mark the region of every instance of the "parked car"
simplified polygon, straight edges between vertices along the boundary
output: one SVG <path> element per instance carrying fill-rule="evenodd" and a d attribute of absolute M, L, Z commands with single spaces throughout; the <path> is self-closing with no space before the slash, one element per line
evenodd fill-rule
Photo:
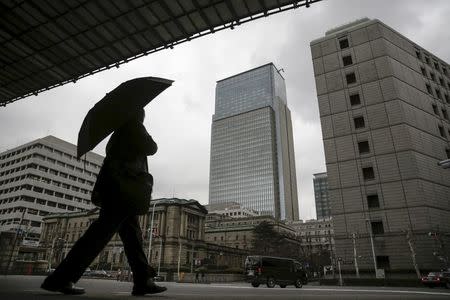
<path fill-rule="evenodd" d="M 270 289 L 278 285 L 282 288 L 284 288 L 288 285 L 293 285 L 298 288 L 300 288 L 305 284 L 307 284 L 308 280 L 306 272 L 304 271 L 301 263 L 293 259 L 276 257 L 262 256 L 247 256 L 245 263 L 245 273 L 247 282 L 251 283 L 253 287 L 257 287 L 261 284 L 266 284 Z"/>
<path fill-rule="evenodd" d="M 88 268 L 84 271 L 83 276 L 89 276 L 91 272 L 91 270 L 92 269 Z"/>
<path fill-rule="evenodd" d="M 95 277 L 107 278 L 111 277 L 111 274 L 110 274 L 104 270 L 94 270 L 90 272 L 88 276 Z"/>
<path fill-rule="evenodd" d="M 431 272 L 426 276 L 422 277 L 421 280 L 422 284 L 431 288 L 441 286 L 445 287 L 450 290 L 450 272 Z"/>

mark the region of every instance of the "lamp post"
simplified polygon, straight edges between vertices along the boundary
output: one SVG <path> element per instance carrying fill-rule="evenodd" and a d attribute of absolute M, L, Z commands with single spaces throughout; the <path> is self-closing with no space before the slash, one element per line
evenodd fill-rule
<path fill-rule="evenodd" d="M 357 278 L 360 278 L 358 263 L 357 258 L 356 241 L 356 233 L 353 233 L 352 236 L 353 244 L 354 256 L 354 260 L 356 275 Z"/>
<path fill-rule="evenodd" d="M 147 257 L 148 263 L 151 263 L 151 253 L 152 243 L 153 231 L 154 213 L 156 204 L 160 201 L 155 199 L 152 207 L 152 211 L 151 222 L 149 230 L 149 245 Z"/>
<path fill-rule="evenodd" d="M 163 241 L 161 235 L 160 237 L 160 245 L 159 254 L 158 269 L 157 274 L 159 277 L 160 273 L 161 262 L 162 250 L 162 245 Z"/>
<path fill-rule="evenodd" d="M 376 260 L 376 256 L 374 246 L 374 244 L 372 230 L 371 226 L 370 221 L 369 219 L 366 219 L 366 223 L 368 227 L 369 234 L 371 243 L 372 254 L 374 263 L 375 273 L 376 279 L 377 277 L 377 272 L 378 268 Z"/>
<path fill-rule="evenodd" d="M 53 257 L 54 245 L 57 239 L 58 240 L 63 240 L 63 239 L 59 237 L 55 237 L 52 242 L 51 251 L 50 250 L 50 255 L 48 263 L 48 267 L 49 271 L 51 269 Z"/>

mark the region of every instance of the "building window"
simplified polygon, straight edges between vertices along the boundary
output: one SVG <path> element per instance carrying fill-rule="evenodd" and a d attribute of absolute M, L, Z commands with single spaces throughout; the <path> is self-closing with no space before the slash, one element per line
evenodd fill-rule
<path fill-rule="evenodd" d="M 437 98 L 442 100 L 442 98 L 441 93 L 439 89 L 435 89 L 436 94 Z"/>
<path fill-rule="evenodd" d="M 382 221 L 372 221 L 371 224 L 372 234 L 376 235 L 377 234 L 384 234 L 384 230 Z"/>
<path fill-rule="evenodd" d="M 425 56 L 425 60 L 426 64 L 430 65 L 430 60 L 428 56 Z"/>
<path fill-rule="evenodd" d="M 356 76 L 354 72 L 346 74 L 346 80 L 347 84 L 351 84 L 356 82 Z"/>
<path fill-rule="evenodd" d="M 343 65 L 346 66 L 353 64 L 352 58 L 351 55 L 346 55 L 348 56 L 344 56 L 342 59 L 343 61 Z"/>
<path fill-rule="evenodd" d="M 444 81 L 442 77 L 439 77 L 439 82 L 441 86 L 444 86 Z"/>
<path fill-rule="evenodd" d="M 363 174 L 364 181 L 365 180 L 373 180 L 375 177 L 373 167 L 364 167 L 366 168 L 362 168 Z"/>
<path fill-rule="evenodd" d="M 355 93 L 357 94 L 350 95 L 350 100 L 351 106 L 360 105 L 361 103 L 360 97 L 359 93 Z"/>
<path fill-rule="evenodd" d="M 443 118 L 449 120 L 448 114 L 446 109 L 442 109 L 442 112 Z"/>
<path fill-rule="evenodd" d="M 434 73 L 430 73 L 431 80 L 436 81 L 436 77 Z"/>
<path fill-rule="evenodd" d="M 450 159 L 450 149 L 448 148 L 445 149 L 445 150 L 447 158 L 448 159 Z"/>
<path fill-rule="evenodd" d="M 446 102 L 450 104 L 450 99 L 448 94 L 444 94 L 444 98 Z"/>
<path fill-rule="evenodd" d="M 354 123 L 355 129 L 364 128 L 365 126 L 365 124 L 364 117 L 362 116 L 358 117 L 355 117 L 354 119 Z"/>
<path fill-rule="evenodd" d="M 421 67 L 421 71 L 423 76 L 427 77 L 427 75 L 426 71 L 424 67 Z"/>
<path fill-rule="evenodd" d="M 390 265 L 389 256 L 376 256 L 377 266 L 380 269 L 390 269 Z"/>
<path fill-rule="evenodd" d="M 416 53 L 416 57 L 420 60 L 421 60 L 421 55 L 420 50 L 416 50 L 415 53 Z"/>
<path fill-rule="evenodd" d="M 362 142 L 358 142 L 358 147 L 360 155 L 361 154 L 370 153 L 370 151 L 369 142 L 367 141 L 360 141 Z"/>
<path fill-rule="evenodd" d="M 437 70 L 439 70 L 439 64 L 436 62 L 434 62 L 434 68 Z"/>
<path fill-rule="evenodd" d="M 345 49 L 349 47 L 349 42 L 347 38 L 342 38 L 344 39 L 340 39 L 339 42 L 340 49 Z"/>
<path fill-rule="evenodd" d="M 442 67 L 442 72 L 443 70 L 444 75 L 448 75 L 447 70 L 445 67 Z"/>
<path fill-rule="evenodd" d="M 443 126 L 439 125 L 438 124 L 438 128 L 439 130 L 440 136 L 445 138 L 446 136 L 445 137 L 445 132 Z"/>
<path fill-rule="evenodd" d="M 430 85 L 428 84 L 426 84 L 426 88 L 428 93 L 432 95 L 432 90 Z"/>
<path fill-rule="evenodd" d="M 373 194 L 371 195 L 367 195 L 367 201 L 369 209 L 372 208 L 378 208 L 380 207 L 379 203 L 379 199 L 377 194 Z"/>
<path fill-rule="evenodd" d="M 436 104 L 432 104 L 432 106 L 434 114 L 439 115 L 437 105 Z"/>

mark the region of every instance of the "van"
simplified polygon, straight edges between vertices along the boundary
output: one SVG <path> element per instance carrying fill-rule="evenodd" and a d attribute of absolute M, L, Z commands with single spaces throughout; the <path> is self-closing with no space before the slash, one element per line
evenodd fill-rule
<path fill-rule="evenodd" d="M 288 285 L 293 285 L 297 288 L 301 288 L 305 284 L 307 284 L 308 280 L 306 272 L 303 269 L 302 264 L 298 261 L 293 259 L 276 257 L 262 256 L 248 256 L 245 261 L 245 269 L 246 281 L 250 283 L 253 287 L 257 287 L 261 284 L 266 284 L 270 289 L 278 285 L 282 288 L 284 288 Z"/>

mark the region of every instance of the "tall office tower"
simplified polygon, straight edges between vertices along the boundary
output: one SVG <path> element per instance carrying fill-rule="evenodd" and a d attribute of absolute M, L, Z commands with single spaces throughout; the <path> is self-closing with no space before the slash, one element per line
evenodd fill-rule
<path fill-rule="evenodd" d="M 87 154 L 85 163 L 76 159 L 76 146 L 53 136 L 48 136 L 41 139 L 36 140 L 7 151 L 0 153 L 0 231 L 15 231 L 19 229 L 23 232 L 24 241 L 31 245 L 38 242 L 41 232 L 42 217 L 49 213 L 79 211 L 93 208 L 90 199 L 93 186 L 104 157 L 91 152 Z"/>
<path fill-rule="evenodd" d="M 436 162 L 450 157 L 450 123 L 449 119 L 450 101 L 450 66 L 445 62 L 378 20 L 370 20 L 366 18 L 328 31 L 324 37 L 311 42 L 311 47 L 319 106 L 336 242 L 336 256 L 350 262 L 354 261 L 353 250 L 355 244 L 359 268 L 372 271 L 376 268 L 394 271 L 414 271 L 412 251 L 420 270 L 440 269 L 449 255 L 450 234 L 450 170 L 441 168 Z M 355 268 L 344 264 L 344 268 Z"/>
<path fill-rule="evenodd" d="M 328 194 L 328 187 L 327 172 L 313 174 L 313 182 L 315 199 L 316 209 L 316 215 L 318 220 L 331 217 L 331 206 Z"/>
<path fill-rule="evenodd" d="M 216 91 L 215 112 L 212 123 L 209 199 L 210 204 L 236 202 L 247 208 L 254 210 L 264 215 L 269 215 L 282 220 L 298 220 L 298 204 L 291 115 L 287 106 L 286 91 L 284 79 L 273 64 L 270 63 L 259 67 L 230 77 L 217 82 Z"/>

